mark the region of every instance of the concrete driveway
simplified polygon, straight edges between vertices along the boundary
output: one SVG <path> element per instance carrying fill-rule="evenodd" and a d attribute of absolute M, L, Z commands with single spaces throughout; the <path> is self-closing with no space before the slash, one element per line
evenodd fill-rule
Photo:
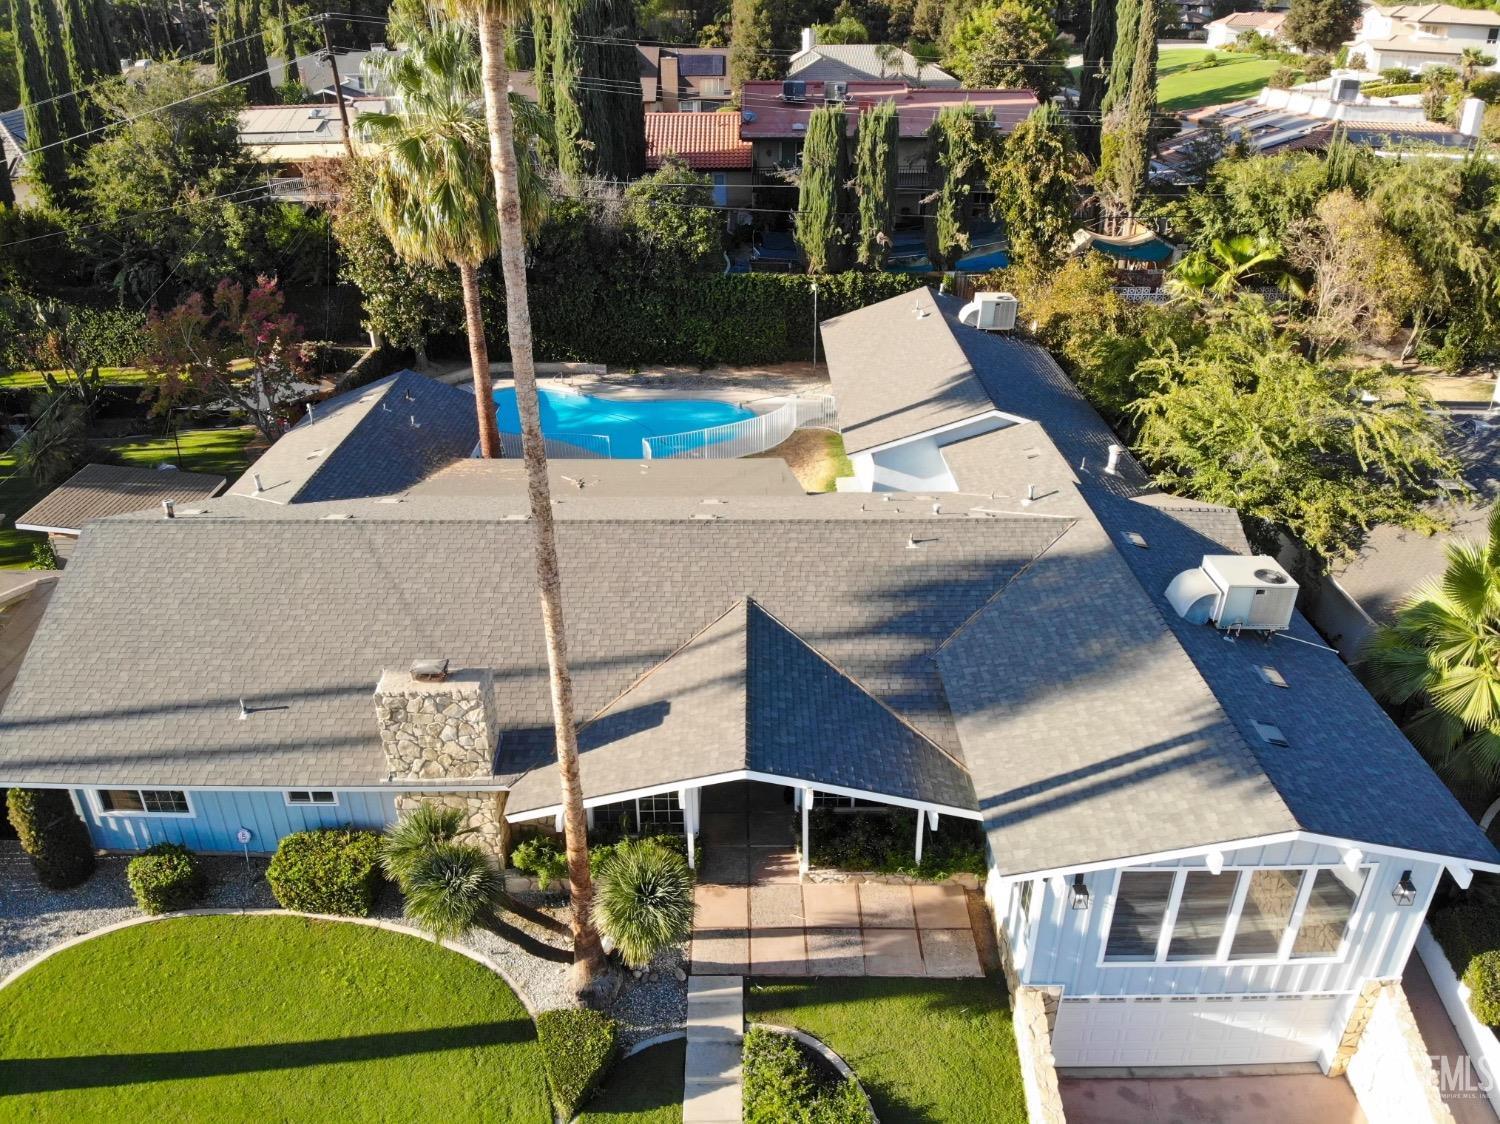
<path fill-rule="evenodd" d="M 1265 1124 L 1366 1124 L 1366 1119 L 1346 1079 L 1307 1074 L 1186 1078 L 1062 1077 L 1060 1089 L 1069 1124 Z"/>

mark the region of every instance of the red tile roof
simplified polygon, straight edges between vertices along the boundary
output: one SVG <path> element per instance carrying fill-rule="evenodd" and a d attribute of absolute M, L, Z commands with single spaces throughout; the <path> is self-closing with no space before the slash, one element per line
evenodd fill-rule
<path fill-rule="evenodd" d="M 645 116 L 646 166 L 650 169 L 658 168 L 666 155 L 677 155 L 695 170 L 720 170 L 752 167 L 752 151 L 749 142 L 740 138 L 741 115 L 731 112 L 646 112 Z"/>
<path fill-rule="evenodd" d="M 902 138 L 924 137 L 941 108 L 966 104 L 992 111 L 999 131 L 1007 134 L 1039 104 L 1034 93 L 1024 89 L 949 89 L 909 88 L 900 81 L 852 81 L 847 84 L 850 127 L 852 133 L 858 115 L 884 99 L 896 102 Z M 791 138 L 805 135 L 805 125 L 812 111 L 824 103 L 824 82 L 806 81 L 806 101 L 791 103 L 782 100 L 782 82 L 755 81 L 744 84 L 741 104 L 755 119 L 746 121 L 739 134 L 746 139 Z M 804 129 L 792 128 L 800 122 Z"/>

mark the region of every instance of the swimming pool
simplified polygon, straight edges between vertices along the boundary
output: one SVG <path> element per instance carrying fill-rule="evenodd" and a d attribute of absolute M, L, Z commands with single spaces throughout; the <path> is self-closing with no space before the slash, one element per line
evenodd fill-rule
<path fill-rule="evenodd" d="M 642 438 L 684 433 L 741 421 L 756 416 L 753 412 L 727 402 L 708 399 L 666 398 L 606 399 L 587 395 L 539 389 L 542 430 L 545 436 L 595 451 L 603 451 L 599 436 L 608 439 L 609 456 L 623 460 L 642 457 Z M 514 390 L 508 388 L 495 391 L 498 427 L 504 434 L 521 432 Z M 592 435 L 593 440 L 585 440 L 575 435 Z"/>

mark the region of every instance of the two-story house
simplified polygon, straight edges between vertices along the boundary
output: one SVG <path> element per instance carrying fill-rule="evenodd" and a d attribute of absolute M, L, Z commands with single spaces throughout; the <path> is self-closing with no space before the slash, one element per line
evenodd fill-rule
<path fill-rule="evenodd" d="M 1457 66 L 1466 48 L 1478 49 L 1491 59 L 1486 69 L 1500 70 L 1500 13 L 1490 10 L 1465 9 L 1448 4 L 1407 4 L 1385 7 L 1370 4 L 1365 7 L 1355 38 L 1347 44 L 1350 56 L 1363 55 L 1366 70 L 1377 71 L 1398 68 L 1420 71 L 1439 65 Z"/>

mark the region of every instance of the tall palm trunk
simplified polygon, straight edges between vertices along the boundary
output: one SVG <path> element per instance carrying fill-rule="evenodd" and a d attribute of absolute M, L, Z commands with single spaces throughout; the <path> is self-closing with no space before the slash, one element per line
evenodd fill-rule
<path fill-rule="evenodd" d="M 478 268 L 474 262 L 458 262 L 462 290 L 476 404 L 480 454 L 486 460 L 502 456 L 500 446 L 479 287 Z"/>
<path fill-rule="evenodd" d="M 574 944 L 575 987 L 583 991 L 604 968 L 603 949 L 591 918 L 593 893 L 587 850 L 587 826 L 581 788 L 572 685 L 568 663 L 556 539 L 534 369 L 517 164 L 508 91 L 509 78 L 504 50 L 504 20 L 488 4 L 478 7 L 478 25 L 491 162 L 501 223 L 501 256 L 514 384 L 521 426 L 531 514 L 535 535 L 537 575 L 548 659 L 572 904 L 571 927 Z"/>

